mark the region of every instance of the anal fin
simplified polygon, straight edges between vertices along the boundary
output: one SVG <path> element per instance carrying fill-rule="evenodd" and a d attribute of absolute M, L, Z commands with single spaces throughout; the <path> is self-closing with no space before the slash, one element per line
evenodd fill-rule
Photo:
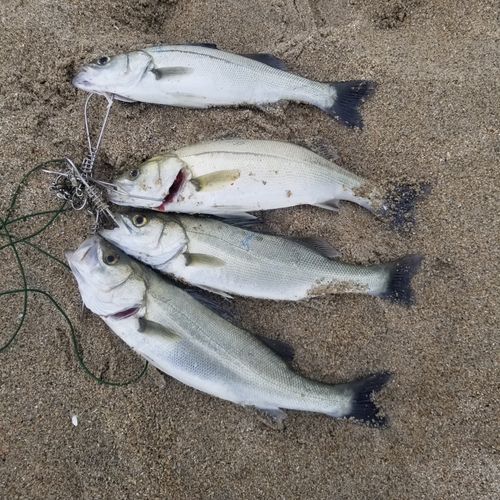
<path fill-rule="evenodd" d="M 284 430 L 284 421 L 287 415 L 284 411 L 279 408 L 261 408 L 253 406 L 251 407 L 245 406 L 244 408 L 250 413 L 251 413 L 260 421 L 268 427 L 274 430 Z"/>
<path fill-rule="evenodd" d="M 337 211 L 341 209 L 340 208 L 339 200 L 335 199 L 331 199 L 323 202 L 314 204 L 314 206 L 315 206 L 329 210 L 333 211 Z"/>

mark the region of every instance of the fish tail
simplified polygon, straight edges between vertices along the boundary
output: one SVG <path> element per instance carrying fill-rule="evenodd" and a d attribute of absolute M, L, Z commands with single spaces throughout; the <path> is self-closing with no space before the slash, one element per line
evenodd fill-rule
<path fill-rule="evenodd" d="M 359 107 L 362 102 L 371 95 L 376 85 L 374 82 L 363 80 L 355 80 L 357 81 L 335 82 L 327 84 L 336 91 L 333 103 L 326 107 L 322 108 L 326 113 L 335 118 L 345 125 L 352 128 L 357 127 L 361 129 L 363 124 L 359 111 Z"/>
<path fill-rule="evenodd" d="M 389 277 L 386 290 L 378 295 L 383 298 L 410 306 L 414 301 L 414 297 L 411 285 L 412 278 L 419 268 L 423 257 L 416 255 L 412 255 L 397 260 L 386 265 L 389 270 Z"/>
<path fill-rule="evenodd" d="M 423 182 L 417 185 L 403 184 L 393 186 L 386 194 L 385 199 L 381 204 L 379 208 L 375 213 L 383 219 L 388 221 L 392 227 L 403 231 L 407 231 L 413 228 L 415 224 L 415 207 L 417 202 L 430 192 L 432 184 Z"/>
<path fill-rule="evenodd" d="M 352 402 L 352 407 L 351 411 L 345 418 L 352 417 L 376 427 L 387 426 L 387 418 L 383 415 L 379 414 L 380 409 L 372 402 L 371 397 L 372 394 L 380 391 L 390 378 L 391 374 L 387 372 L 383 372 L 370 375 L 362 379 L 345 384 L 345 388 L 353 391 Z"/>

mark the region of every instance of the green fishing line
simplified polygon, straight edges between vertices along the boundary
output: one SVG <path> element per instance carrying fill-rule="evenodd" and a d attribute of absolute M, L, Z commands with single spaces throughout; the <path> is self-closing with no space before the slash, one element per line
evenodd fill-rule
<path fill-rule="evenodd" d="M 65 159 L 55 159 L 41 163 L 24 175 L 14 192 L 5 218 L 0 217 L 0 237 L 7 238 L 8 243 L 0 246 L 0 251 L 8 247 L 12 249 L 21 275 L 22 285 L 21 289 L 0 292 L 0 296 L 23 294 L 23 305 L 19 323 L 5 345 L 0 346 L 0 353 L 8 348 L 14 340 L 21 329 L 24 323 L 28 309 L 28 293 L 38 293 L 49 299 L 63 317 L 69 327 L 75 354 L 81 366 L 87 374 L 100 383 L 112 386 L 126 386 L 139 380 L 145 374 L 149 362 L 146 362 L 141 372 L 134 378 L 126 382 L 109 382 L 98 377 L 87 368 L 80 353 L 73 324 L 65 312 L 53 297 L 45 291 L 28 287 L 27 277 L 19 254 L 15 245 L 22 243 L 27 245 L 61 265 L 69 269 L 67 264 L 28 240 L 40 234 L 50 226 L 62 212 L 67 211 L 65 200 L 57 210 L 50 210 L 32 213 L 12 219 L 10 218 L 18 197 L 23 186 L 31 175 L 49 163 L 64 163 Z M 24 237 L 16 239 L 11 235 L 8 226 L 28 219 L 51 214 L 50 220 L 39 229 Z"/>

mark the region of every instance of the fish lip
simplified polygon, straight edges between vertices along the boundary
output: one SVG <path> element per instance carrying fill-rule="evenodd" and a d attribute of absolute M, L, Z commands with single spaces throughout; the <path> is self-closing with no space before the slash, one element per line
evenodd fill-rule
<path fill-rule="evenodd" d="M 73 272 L 81 277 L 82 275 L 80 270 L 83 266 L 94 267 L 98 262 L 98 255 L 97 251 L 99 240 L 99 236 L 93 236 L 84 241 L 75 251 L 66 250 L 64 253 Z"/>
<path fill-rule="evenodd" d="M 86 89 L 92 85 L 90 81 L 85 79 L 85 72 L 81 71 L 75 75 L 71 81 L 72 85 L 78 88 L 82 89 Z"/>
<path fill-rule="evenodd" d="M 120 237 L 122 232 L 126 234 L 132 234 L 133 230 L 129 219 L 121 214 L 115 213 L 114 215 L 116 223 L 118 227 L 111 229 L 100 229 L 99 234 L 109 241 L 110 241 L 116 244 L 120 243 Z"/>

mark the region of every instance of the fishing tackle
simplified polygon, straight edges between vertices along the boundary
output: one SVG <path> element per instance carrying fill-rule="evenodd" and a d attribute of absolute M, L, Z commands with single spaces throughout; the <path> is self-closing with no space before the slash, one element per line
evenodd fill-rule
<path fill-rule="evenodd" d="M 108 102 L 102 126 L 95 145 L 92 144 L 88 115 L 88 104 L 93 94 L 89 94 L 84 104 L 84 121 L 89 151 L 78 168 L 70 158 L 64 158 L 68 169 L 64 172 L 56 172 L 48 170 L 43 171 L 57 176 L 51 185 L 56 197 L 67 201 L 74 210 L 79 211 L 85 208 L 95 218 L 92 229 L 95 234 L 100 226 L 103 214 L 111 221 L 117 223 L 108 207 L 104 189 L 99 186 L 100 182 L 93 178 L 94 165 L 109 115 L 113 100 L 113 96 L 107 97 Z"/>

